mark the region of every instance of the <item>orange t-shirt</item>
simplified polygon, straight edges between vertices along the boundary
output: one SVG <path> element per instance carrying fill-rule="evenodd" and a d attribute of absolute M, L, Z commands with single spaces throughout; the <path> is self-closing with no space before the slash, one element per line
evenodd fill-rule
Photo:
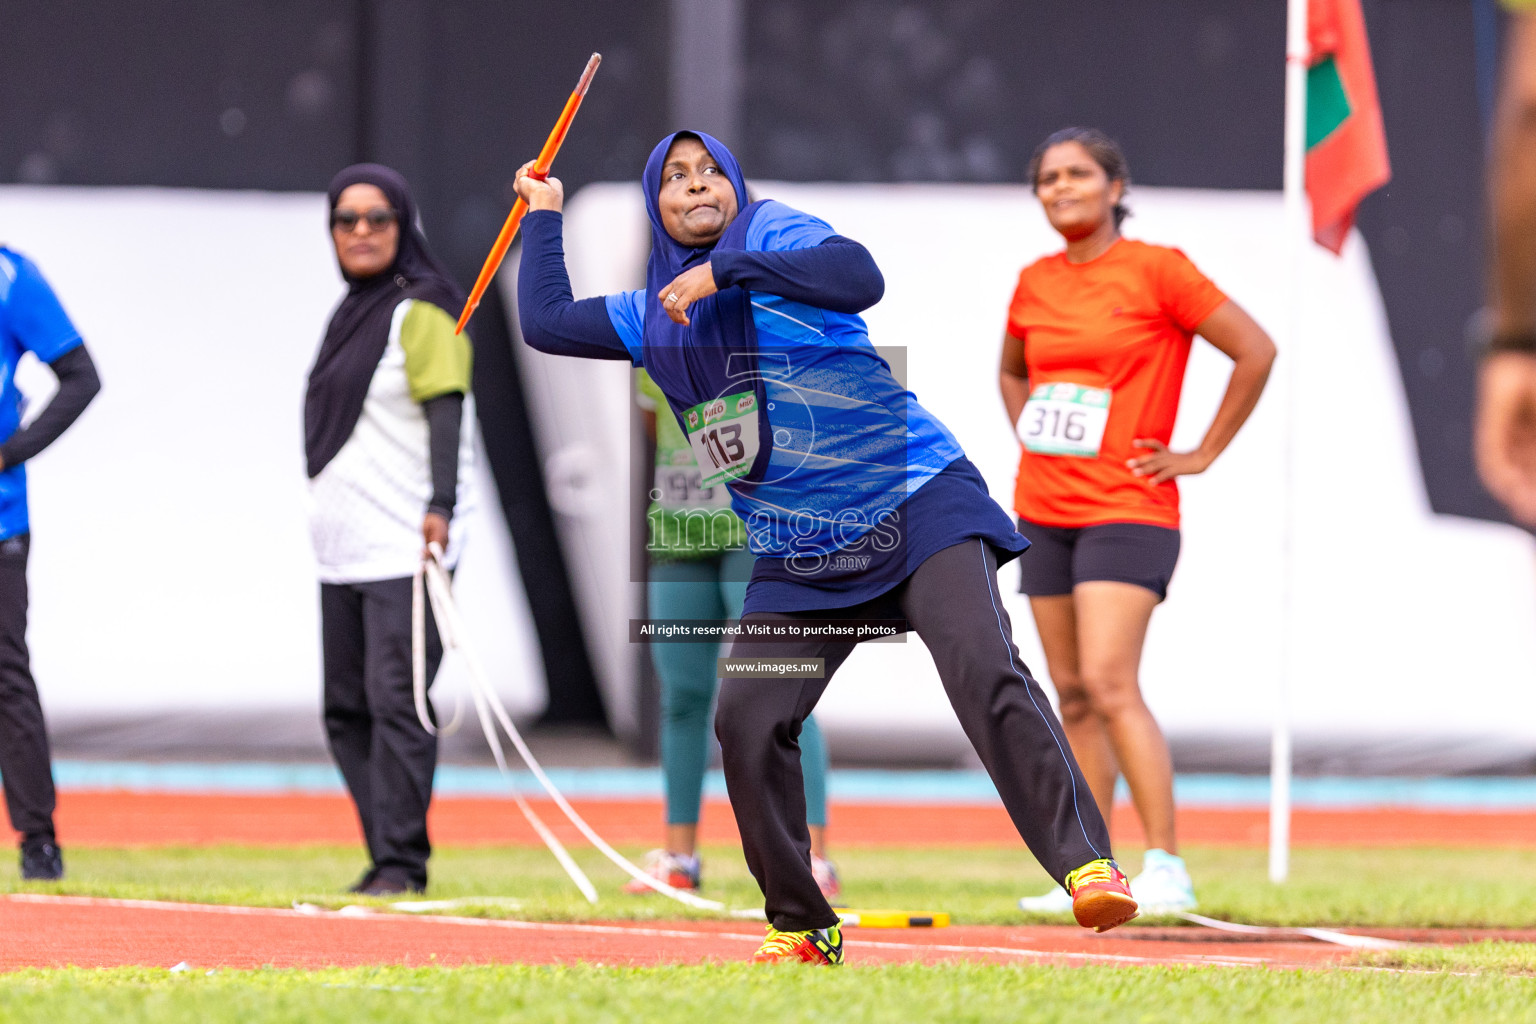
<path fill-rule="evenodd" d="M 1049 526 L 1078 527 L 1113 522 L 1131 522 L 1178 528 L 1180 499 L 1174 481 L 1155 486 L 1131 473 L 1126 460 L 1151 452 L 1132 446 L 1135 439 L 1153 438 L 1170 443 L 1195 328 L 1227 299 L 1179 250 L 1121 238 L 1095 260 L 1073 265 L 1063 252 L 1043 258 L 1022 270 L 1009 313 L 1008 332 L 1023 341 L 1031 394 L 1042 384 L 1068 383 L 1111 392 L 1097 456 L 1047 454 L 1023 449 L 1015 492 L 1015 508 L 1020 516 Z"/>

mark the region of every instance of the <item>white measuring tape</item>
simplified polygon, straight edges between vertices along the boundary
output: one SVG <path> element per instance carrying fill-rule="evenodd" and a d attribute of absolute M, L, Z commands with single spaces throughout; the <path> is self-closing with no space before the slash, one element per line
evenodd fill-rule
<path fill-rule="evenodd" d="M 435 543 L 417 569 L 413 583 L 413 688 L 418 718 L 429 733 L 439 734 L 428 707 L 425 662 L 425 603 L 422 599 L 423 591 L 430 602 L 445 651 L 457 650 L 468 666 L 471 689 L 476 711 L 500 772 L 512 783 L 497 727 L 498 723 L 532 774 L 563 814 L 592 845 L 622 870 L 648 887 L 681 903 L 699 909 L 723 911 L 726 905 L 685 892 L 656 879 L 617 852 L 580 816 L 550 780 L 522 738 L 497 693 L 493 690 L 471 645 L 453 597 L 449 577 L 442 564 L 443 551 Z M 519 809 L 590 903 L 599 902 L 595 887 L 558 840 L 514 787 L 512 792 Z M 462 708 L 461 701 L 450 724 L 441 734 L 447 735 L 457 728 Z"/>
<path fill-rule="evenodd" d="M 1313 927 L 1282 927 L 1246 925 L 1211 918 L 1188 912 L 1181 912 L 1174 915 L 1189 922 L 1213 929 L 1232 933 L 1283 939 L 1291 937 L 1302 936 L 1317 940 L 1355 948 L 1374 949 L 1391 949 L 1409 947 L 1412 943 L 1370 936 L 1366 936 Z"/>

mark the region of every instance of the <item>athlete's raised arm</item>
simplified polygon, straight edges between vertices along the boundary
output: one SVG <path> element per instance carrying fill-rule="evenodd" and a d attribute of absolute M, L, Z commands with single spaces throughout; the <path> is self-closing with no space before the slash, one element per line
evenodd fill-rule
<path fill-rule="evenodd" d="M 518 317 L 525 341 L 536 349 L 553 354 L 602 359 L 621 359 L 638 363 L 638 347 L 630 349 L 611 315 L 615 304 L 604 296 L 575 301 L 566 267 L 562 236 L 563 187 L 557 178 L 538 180 L 527 175 L 531 162 L 519 169 L 515 187 L 530 208 L 522 224 L 523 245 L 518 286 Z"/>

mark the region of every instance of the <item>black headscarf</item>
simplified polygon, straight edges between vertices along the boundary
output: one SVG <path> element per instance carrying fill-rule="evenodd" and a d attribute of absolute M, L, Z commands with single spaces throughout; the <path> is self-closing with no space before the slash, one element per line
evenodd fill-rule
<path fill-rule="evenodd" d="M 394 262 L 382 273 L 358 280 L 342 272 L 351 287 L 333 314 L 309 375 L 304 408 L 307 471 L 310 478 L 316 477 L 347 442 L 358 422 L 373 375 L 386 349 L 394 308 L 405 298 L 423 299 L 457 317 L 467 297 L 429 250 L 417 222 L 416 206 L 404 177 L 386 166 L 365 163 L 349 166 L 337 174 L 328 188 L 329 210 L 334 211 L 341 193 L 352 184 L 369 184 L 379 187 L 396 213 L 400 240 Z"/>

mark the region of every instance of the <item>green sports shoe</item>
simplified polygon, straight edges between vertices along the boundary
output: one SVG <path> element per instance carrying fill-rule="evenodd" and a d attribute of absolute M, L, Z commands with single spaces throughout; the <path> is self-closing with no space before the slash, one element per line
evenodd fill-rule
<path fill-rule="evenodd" d="M 843 943 L 840 926 L 801 931 L 781 931 L 769 925 L 764 942 L 751 959 L 753 963 L 796 961 L 825 966 L 838 966 L 844 962 Z"/>

